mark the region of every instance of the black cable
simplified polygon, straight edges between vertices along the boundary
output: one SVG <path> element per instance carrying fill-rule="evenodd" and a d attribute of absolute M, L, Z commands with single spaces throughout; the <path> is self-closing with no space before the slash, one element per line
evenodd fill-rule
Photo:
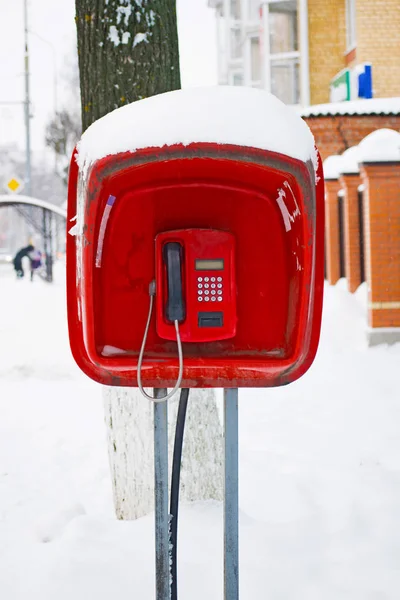
<path fill-rule="evenodd" d="M 170 533 L 171 555 L 171 600 L 177 600 L 177 539 L 178 517 L 180 474 L 182 451 L 184 429 L 189 393 L 189 388 L 182 388 L 181 390 L 177 417 L 175 434 L 171 480 L 170 507 Z"/>

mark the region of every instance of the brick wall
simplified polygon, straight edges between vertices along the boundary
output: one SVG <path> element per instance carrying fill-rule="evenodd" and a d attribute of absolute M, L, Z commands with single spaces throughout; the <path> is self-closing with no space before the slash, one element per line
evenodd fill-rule
<path fill-rule="evenodd" d="M 360 245 L 360 229 L 359 218 L 358 195 L 358 187 L 360 183 L 360 179 L 358 174 L 345 175 L 341 175 L 339 179 L 341 186 L 344 191 L 344 213 L 345 229 L 344 233 L 345 249 L 345 272 L 349 291 L 353 293 L 357 289 L 361 282 Z"/>
<path fill-rule="evenodd" d="M 386 327 L 400 327 L 400 164 L 383 163 L 374 165 L 368 164 L 362 165 L 360 171 L 361 177 L 365 186 L 364 197 L 364 209 L 366 261 L 368 286 L 369 324 L 373 328 Z"/>
<path fill-rule="evenodd" d="M 316 104 L 329 102 L 330 88 L 330 82 L 335 75 L 346 66 L 344 57 L 346 33 L 345 26 L 345 0 L 308 0 L 309 30 L 310 96 L 311 104 Z"/>
<path fill-rule="evenodd" d="M 345 116 L 338 115 L 334 116 L 321 116 L 305 117 L 304 119 L 310 128 L 315 138 L 316 143 L 323 160 L 331 155 L 340 154 L 350 147 L 356 145 L 367 135 L 377 129 L 384 128 L 389 128 L 400 132 L 400 115 L 361 115 Z"/>
<path fill-rule="evenodd" d="M 340 276 L 339 220 L 338 201 L 338 193 L 342 184 L 337 180 L 325 180 L 325 227 L 326 277 L 329 283 L 333 285 L 339 280 Z"/>
<path fill-rule="evenodd" d="M 374 97 L 383 97 L 400 96 L 400 0 L 357 0 L 356 9 L 356 46 L 357 63 L 370 62 L 372 66 L 372 73 Z"/>
<path fill-rule="evenodd" d="M 349 52 L 346 43 L 346 0 L 308 0 L 309 26 L 310 95 L 312 105 L 330 102 L 330 83 L 333 77 L 347 66 L 351 67 L 365 62 L 372 63 L 373 90 L 374 97 L 385 97 L 400 96 L 400 0 L 356 0 L 356 47 Z"/>
<path fill-rule="evenodd" d="M 400 328 L 400 163 L 382 163 L 378 164 L 365 164 L 360 167 L 360 175 L 342 175 L 336 180 L 326 180 L 325 185 L 325 226 L 326 276 L 330 284 L 334 285 L 340 277 L 340 229 L 338 205 L 338 190 L 344 190 L 344 243 L 345 275 L 350 293 L 356 291 L 361 282 L 361 257 L 360 216 L 358 202 L 358 185 L 364 184 L 363 200 L 364 260 L 365 274 L 368 285 L 368 322 L 371 328 Z"/>

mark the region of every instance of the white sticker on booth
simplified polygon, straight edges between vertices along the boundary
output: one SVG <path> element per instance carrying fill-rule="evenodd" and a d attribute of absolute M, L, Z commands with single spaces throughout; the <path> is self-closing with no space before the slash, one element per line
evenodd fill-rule
<path fill-rule="evenodd" d="M 286 192 L 282 188 L 278 189 L 278 197 L 275 199 L 280 209 L 284 223 L 286 232 L 291 231 L 291 225 L 295 220 L 296 217 L 301 215 L 301 213 L 294 194 L 288 182 L 286 180 L 283 185 L 289 189 L 293 197 L 294 202 L 296 207 L 292 214 L 287 207 L 285 202 L 286 196 Z"/>

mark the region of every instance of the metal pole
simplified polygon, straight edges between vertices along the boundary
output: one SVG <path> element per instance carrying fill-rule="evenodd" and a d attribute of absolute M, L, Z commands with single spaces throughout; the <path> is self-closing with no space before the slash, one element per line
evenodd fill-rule
<path fill-rule="evenodd" d="M 31 30 L 28 32 L 33 35 L 50 47 L 52 53 L 53 71 L 53 90 L 54 112 L 54 119 L 57 119 L 58 108 L 57 89 L 57 54 L 54 46 L 51 42 L 35 32 Z M 58 165 L 58 156 L 55 151 L 55 173 L 57 173 Z"/>
<path fill-rule="evenodd" d="M 239 563 L 238 540 L 238 418 L 238 388 L 224 389 L 224 419 L 225 441 L 225 476 L 224 499 L 224 600 L 238 600 L 239 596 Z"/>
<path fill-rule="evenodd" d="M 46 210 L 44 207 L 42 210 L 42 226 L 43 246 L 43 251 L 45 255 L 46 271 L 46 277 L 47 275 L 47 263 L 48 259 L 47 238 L 47 229 L 46 214 Z"/>
<path fill-rule="evenodd" d="M 262 4 L 262 26 L 263 32 L 262 43 L 263 47 L 262 56 L 262 65 L 263 71 L 262 82 L 262 86 L 266 91 L 270 92 L 272 91 L 271 78 L 270 34 L 269 11 L 269 3 L 264 1 Z"/>
<path fill-rule="evenodd" d="M 169 600 L 170 594 L 169 538 L 168 501 L 168 421 L 167 402 L 154 402 L 154 469 L 155 517 L 156 574 L 156 600 Z M 154 389 L 154 394 L 155 398 L 162 398 L 167 394 L 167 390 L 162 388 Z"/>
<path fill-rule="evenodd" d="M 225 44 L 224 77 L 222 83 L 229 84 L 230 79 L 229 74 L 229 65 L 231 58 L 231 9 L 230 0 L 223 0 L 223 13 L 225 30 L 224 33 L 225 40 Z"/>
<path fill-rule="evenodd" d="M 25 188 L 28 196 L 32 196 L 31 167 L 31 153 L 30 130 L 30 102 L 29 79 L 29 61 L 28 38 L 28 19 L 27 0 L 24 0 L 24 37 L 25 51 L 24 55 L 25 73 L 25 100 L 24 104 L 25 116 L 26 144 L 26 155 Z"/>
<path fill-rule="evenodd" d="M 308 0 L 299 0 L 298 6 L 299 22 L 300 52 L 300 97 L 301 105 L 305 107 L 310 105 L 310 75 L 309 52 L 309 42 L 308 19 Z"/>
<path fill-rule="evenodd" d="M 47 213 L 47 217 L 48 225 L 47 229 L 48 233 L 48 249 L 47 270 L 46 275 L 47 273 L 47 281 L 52 283 L 53 279 L 53 249 L 52 214 L 50 211 L 46 211 Z"/>

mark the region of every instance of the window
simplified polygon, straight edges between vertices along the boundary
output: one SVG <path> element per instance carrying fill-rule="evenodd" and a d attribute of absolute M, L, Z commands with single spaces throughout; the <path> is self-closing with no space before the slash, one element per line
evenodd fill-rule
<path fill-rule="evenodd" d="M 243 53 L 243 45 L 241 37 L 241 31 L 239 27 L 235 27 L 231 29 L 231 59 L 237 59 L 242 57 Z"/>
<path fill-rule="evenodd" d="M 248 0 L 248 4 L 249 18 L 252 21 L 258 21 L 260 16 L 260 10 L 261 0 Z"/>
<path fill-rule="evenodd" d="M 295 58 L 290 60 L 275 60 L 271 61 L 271 92 L 285 103 L 291 105 L 299 103 L 300 92 L 299 79 L 299 60 Z"/>
<path fill-rule="evenodd" d="M 230 85 L 237 86 L 243 86 L 244 84 L 244 80 L 242 72 L 236 71 L 238 72 L 235 72 L 231 73 L 231 78 Z"/>
<path fill-rule="evenodd" d="M 261 62 L 260 45 L 260 41 L 258 37 L 251 37 L 250 40 L 251 64 L 251 85 L 257 87 L 260 85 L 262 76 L 261 75 Z"/>
<path fill-rule="evenodd" d="M 346 0 L 346 33 L 347 49 L 349 50 L 355 47 L 356 43 L 356 0 Z"/>
<path fill-rule="evenodd" d="M 298 23 L 297 0 L 287 0 L 280 2 L 276 0 L 269 3 L 269 28 L 270 58 L 271 92 L 287 104 L 298 104 L 300 101 L 300 90 L 299 67 L 300 57 L 298 41 Z"/>
<path fill-rule="evenodd" d="M 249 85 L 253 87 L 261 87 L 265 86 L 274 94 L 284 102 L 291 105 L 300 103 L 300 84 L 299 67 L 300 61 L 297 0 L 228 0 L 224 6 L 229 7 L 230 13 L 228 20 L 224 22 L 229 40 L 226 40 L 229 54 L 226 58 L 227 68 L 227 79 L 230 85 Z M 268 2 L 268 7 L 261 22 L 260 7 L 264 2 Z M 270 43 L 264 43 L 267 38 Z"/>
<path fill-rule="evenodd" d="M 272 54 L 284 52 L 298 51 L 297 17 L 297 12 L 274 12 L 270 11 L 270 48 Z"/>
<path fill-rule="evenodd" d="M 241 0 L 230 0 L 231 10 L 231 17 L 234 19 L 239 20 L 240 18 L 240 6 Z"/>

